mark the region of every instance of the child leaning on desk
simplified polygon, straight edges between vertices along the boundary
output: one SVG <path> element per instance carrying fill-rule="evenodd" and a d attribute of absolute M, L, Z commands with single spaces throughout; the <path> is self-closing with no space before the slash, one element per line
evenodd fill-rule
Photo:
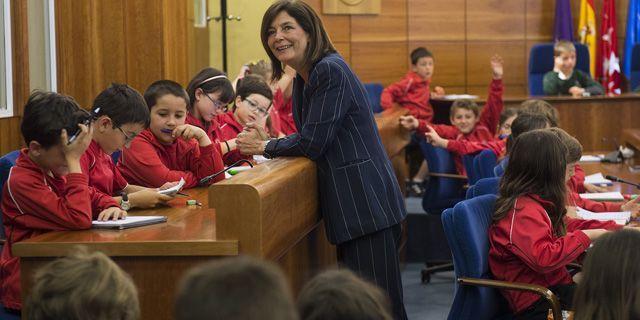
<path fill-rule="evenodd" d="M 574 97 L 580 97 L 594 95 L 604 95 L 604 88 L 597 82 L 591 78 L 589 74 L 575 68 L 576 64 L 576 50 L 574 44 L 568 41 L 558 41 L 554 46 L 554 69 L 545 74 L 543 81 L 543 90 L 546 95 L 554 96 L 559 95 L 570 95 Z"/>

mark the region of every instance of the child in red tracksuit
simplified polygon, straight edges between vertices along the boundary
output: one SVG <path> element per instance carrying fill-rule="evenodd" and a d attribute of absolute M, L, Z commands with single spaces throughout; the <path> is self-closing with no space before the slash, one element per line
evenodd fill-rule
<path fill-rule="evenodd" d="M 455 101 L 450 110 L 450 119 L 453 125 L 429 125 L 426 121 L 420 120 L 412 116 L 404 116 L 400 118 L 401 125 L 410 130 L 416 130 L 419 135 L 425 135 L 428 142 L 437 137 L 441 137 L 450 140 L 463 140 L 483 143 L 496 140 L 495 138 L 503 105 L 502 97 L 503 91 L 502 77 L 503 73 L 503 59 L 495 54 L 491 59 L 491 65 L 493 73 L 493 79 L 490 86 L 489 95 L 485 106 L 480 115 L 479 108 L 475 102 L 465 99 Z M 454 158 L 457 170 L 461 174 L 465 174 L 465 171 L 460 154 Z"/>
<path fill-rule="evenodd" d="M 510 154 L 509 164 L 502 179 L 493 217 L 493 223 L 489 229 L 489 266 L 493 276 L 499 280 L 540 285 L 549 288 L 557 295 L 564 310 L 571 309 L 572 297 L 575 285 L 566 267 L 570 263 L 579 258 L 590 245 L 592 241 L 608 231 L 623 228 L 612 221 L 603 222 L 599 221 L 574 219 L 566 216 L 566 184 L 571 174 L 567 165 L 567 149 L 558 136 L 550 131 L 545 129 L 531 131 L 521 135 L 516 139 Z M 509 303 L 511 310 L 521 319 L 546 319 L 549 306 L 547 300 L 527 291 L 503 290 L 503 294 Z"/>
<path fill-rule="evenodd" d="M 233 111 L 217 116 L 218 123 L 220 124 L 221 138 L 223 142 L 224 148 L 230 149 L 229 141 L 234 140 L 240 132 L 242 132 L 247 123 L 256 123 L 266 129 L 266 121 L 272 105 L 272 92 L 270 87 L 262 80 L 259 77 L 248 75 L 243 78 L 237 80 L 237 95 L 233 109 Z M 230 165 L 241 159 L 251 159 L 251 156 L 242 155 L 237 149 L 227 152 L 223 157 L 225 165 Z"/>
<path fill-rule="evenodd" d="M 20 259 L 12 255 L 12 244 L 51 231 L 90 229 L 93 219 L 105 220 L 123 218 L 126 214 L 112 197 L 94 191 L 88 187 L 88 178 L 81 173 L 80 158 L 91 141 L 92 128 L 82 123 L 90 124 L 90 116 L 86 111 L 82 111 L 72 98 L 51 92 L 35 92 L 30 97 L 24 109 L 21 131 L 27 147 L 22 149 L 4 187 L 1 205 L 5 230 L 7 237 L 0 258 L 0 301 L 4 307 L 13 310 L 20 310 L 22 306 L 20 280 Z"/>
<path fill-rule="evenodd" d="M 137 185 L 154 188 L 159 187 L 168 182 L 179 181 L 182 177 L 185 181 L 184 189 L 198 186 L 200 180 L 223 169 L 223 162 L 217 146 L 214 145 L 205 131 L 196 126 L 185 124 L 185 119 L 187 115 L 187 106 L 189 99 L 185 91 L 178 83 L 168 80 L 161 80 L 153 83 L 146 91 L 144 95 L 145 100 L 150 110 L 150 126 L 136 137 L 131 143 L 130 147 L 124 149 L 118 167 L 126 180 Z M 222 180 L 224 176 L 220 175 L 208 182 L 214 182 Z"/>

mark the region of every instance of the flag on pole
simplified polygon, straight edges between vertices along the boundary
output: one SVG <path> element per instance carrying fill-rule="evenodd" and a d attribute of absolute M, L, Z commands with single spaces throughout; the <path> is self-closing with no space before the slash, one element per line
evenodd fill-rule
<path fill-rule="evenodd" d="M 602 62 L 598 64 L 600 72 L 598 74 L 601 78 L 601 82 L 605 90 L 605 93 L 610 96 L 621 94 L 620 83 L 620 68 L 618 51 L 617 46 L 617 33 L 615 7 L 615 0 L 604 0 L 602 15 L 600 44 L 599 46 L 601 55 L 597 60 Z"/>
<path fill-rule="evenodd" d="M 569 0 L 556 0 L 555 14 L 554 29 L 554 41 L 563 40 L 574 41 L 573 22 L 571 12 L 571 6 Z"/>
<path fill-rule="evenodd" d="M 595 79 L 596 75 L 596 41 L 597 43 L 596 34 L 596 20 L 593 0 L 581 0 L 578 30 L 580 43 L 585 44 L 588 48 L 590 60 L 590 69 L 591 77 Z"/>
<path fill-rule="evenodd" d="M 640 1 L 634 0 L 629 0 L 628 13 L 627 21 L 626 30 L 623 66 L 624 73 L 628 79 L 630 78 L 631 70 L 631 56 L 633 45 L 640 42 Z M 635 57 L 639 59 L 640 57 Z"/>

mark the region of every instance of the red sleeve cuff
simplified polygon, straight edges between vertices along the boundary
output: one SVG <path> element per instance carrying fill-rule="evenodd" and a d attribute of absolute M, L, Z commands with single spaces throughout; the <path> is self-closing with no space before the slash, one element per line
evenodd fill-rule
<path fill-rule="evenodd" d="M 576 236 L 576 239 L 582 244 L 585 250 L 590 247 L 591 242 L 590 238 L 581 230 L 577 230 L 573 232 Z"/>

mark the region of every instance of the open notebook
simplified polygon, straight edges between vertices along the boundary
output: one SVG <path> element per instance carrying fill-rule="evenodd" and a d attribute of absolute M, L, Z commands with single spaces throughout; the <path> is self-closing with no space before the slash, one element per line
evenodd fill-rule
<path fill-rule="evenodd" d="M 104 221 L 92 221 L 92 228 L 105 229 L 124 229 L 131 228 L 153 224 L 162 223 L 167 221 L 167 216 L 127 216 L 125 219 Z"/>
<path fill-rule="evenodd" d="M 577 215 L 583 219 L 592 220 L 607 221 L 611 220 L 615 221 L 618 225 L 623 225 L 627 224 L 630 220 L 631 216 L 631 212 L 627 211 L 617 212 L 592 212 L 582 208 L 577 207 Z"/>

